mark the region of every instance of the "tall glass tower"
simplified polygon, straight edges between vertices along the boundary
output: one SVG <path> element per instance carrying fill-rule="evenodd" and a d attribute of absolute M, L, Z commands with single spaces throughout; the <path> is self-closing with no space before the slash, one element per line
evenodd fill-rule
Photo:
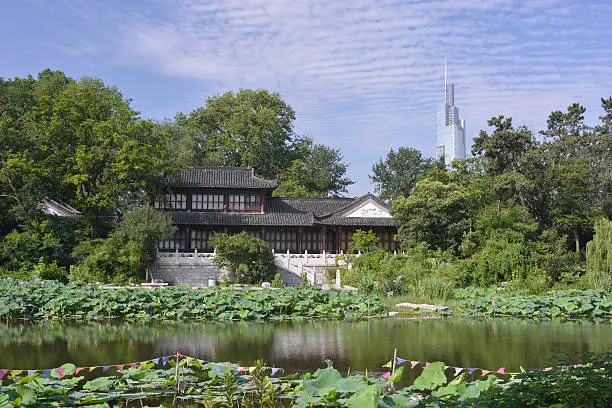
<path fill-rule="evenodd" d="M 444 102 L 437 105 L 436 110 L 436 133 L 437 137 L 436 144 L 436 159 L 444 156 L 447 167 L 456 159 L 465 159 L 465 122 L 459 115 L 459 109 L 454 104 L 454 84 L 448 84 L 447 66 L 445 58 L 444 71 Z"/>

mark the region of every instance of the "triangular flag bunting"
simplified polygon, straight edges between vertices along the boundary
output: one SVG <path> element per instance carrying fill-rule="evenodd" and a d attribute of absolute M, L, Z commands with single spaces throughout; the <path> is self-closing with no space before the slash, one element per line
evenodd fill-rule
<path fill-rule="evenodd" d="M 271 371 L 271 375 L 274 376 L 279 370 L 280 372 L 280 368 L 272 368 Z"/>
<path fill-rule="evenodd" d="M 24 370 L 12 370 L 10 371 L 12 376 L 16 376 L 20 375 L 23 371 Z"/>
<path fill-rule="evenodd" d="M 131 366 L 129 367 L 135 368 L 137 367 L 137 363 L 133 362 L 135 363 L 130 363 L 129 365 Z"/>
<path fill-rule="evenodd" d="M 155 365 L 159 364 L 159 360 L 161 359 L 158 358 L 153 359 L 151 360 Z"/>
<path fill-rule="evenodd" d="M 38 370 L 28 370 L 27 372 L 29 377 L 30 376 L 31 376 L 35 374 Z"/>
<path fill-rule="evenodd" d="M 43 370 L 43 374 L 44 378 L 48 378 L 50 375 L 52 370 L 50 369 L 45 369 L 47 370 Z"/>
<path fill-rule="evenodd" d="M 148 361 L 147 363 L 147 361 L 142 361 L 144 362 L 140 362 L 140 366 L 144 368 L 148 367 L 147 366 Z"/>
<path fill-rule="evenodd" d="M 468 370 L 468 374 L 470 374 L 470 375 L 477 371 L 478 370 L 480 369 L 477 368 L 469 368 Z"/>
<path fill-rule="evenodd" d="M 177 358 L 175 359 L 180 359 L 184 356 L 180 353 L 179 352 L 175 353 L 172 357 Z"/>
<path fill-rule="evenodd" d="M 245 370 L 246 368 L 247 367 L 243 367 L 241 366 L 237 368 L 237 372 L 240 372 Z"/>
<path fill-rule="evenodd" d="M 162 366 L 165 366 L 170 357 L 166 356 L 167 357 L 162 357 Z"/>
<path fill-rule="evenodd" d="M 390 361 L 385 364 L 381 366 L 387 368 L 392 368 L 392 361 Z"/>
<path fill-rule="evenodd" d="M 124 367 L 124 364 L 119 364 L 114 366 L 116 367 L 118 371 L 122 371 Z"/>
<path fill-rule="evenodd" d="M 95 369 L 99 367 L 100 366 L 91 366 L 93 367 L 89 367 L 89 372 L 91 372 L 95 370 Z"/>
<path fill-rule="evenodd" d="M 105 372 L 111 367 L 109 364 L 108 366 L 103 366 L 102 369 L 103 367 L 103 372 Z"/>
<path fill-rule="evenodd" d="M 544 371 L 550 371 L 554 368 L 552 367 L 547 367 L 542 370 Z"/>
<path fill-rule="evenodd" d="M 221 370 L 221 366 L 220 364 L 216 364 L 215 366 L 215 370 L 216 372 L 220 372 Z"/>
<path fill-rule="evenodd" d="M 256 369 L 256 367 L 255 366 L 251 366 L 250 368 L 249 366 L 249 373 L 252 374 Z"/>
<path fill-rule="evenodd" d="M 425 368 L 429 366 L 430 364 L 430 362 L 426 362 L 425 364 Z"/>
<path fill-rule="evenodd" d="M 384 372 L 386 373 L 382 374 L 382 378 L 383 377 L 387 379 L 389 379 L 390 375 L 390 372 Z"/>
<path fill-rule="evenodd" d="M 407 361 L 407 360 L 397 357 L 396 360 L 396 364 L 399 365 L 400 365 Z"/>
<path fill-rule="evenodd" d="M 457 376 L 461 373 L 462 370 L 463 372 L 463 368 L 459 367 L 454 367 L 454 375 Z"/>
<path fill-rule="evenodd" d="M 187 365 L 191 365 L 193 363 L 194 359 L 190 357 L 186 357 L 185 360 Z"/>
<path fill-rule="evenodd" d="M 505 369 L 504 367 L 500 367 L 496 372 L 496 373 L 501 374 L 505 374 Z"/>
<path fill-rule="evenodd" d="M 481 373 L 481 377 L 482 375 L 483 377 L 489 374 L 490 373 L 492 372 L 489 370 L 485 370 L 483 369 Z"/>
<path fill-rule="evenodd" d="M 83 367 L 77 367 L 75 370 L 75 375 L 79 373 L 80 372 L 86 368 Z"/>
<path fill-rule="evenodd" d="M 61 379 L 63 376 L 65 372 L 65 369 L 63 368 L 57 368 L 56 371 L 57 374 L 59 379 Z"/>
<path fill-rule="evenodd" d="M 413 369 L 421 362 L 417 361 L 410 361 L 411 365 L 411 369 Z"/>
<path fill-rule="evenodd" d="M 0 380 L 2 380 L 5 375 L 9 372 L 7 369 L 0 369 Z"/>

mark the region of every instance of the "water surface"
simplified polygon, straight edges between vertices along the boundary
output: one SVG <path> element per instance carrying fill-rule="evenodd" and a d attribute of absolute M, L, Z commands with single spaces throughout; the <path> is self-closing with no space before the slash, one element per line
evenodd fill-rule
<path fill-rule="evenodd" d="M 40 323 L 0 324 L 0 368 L 17 369 L 40 369 L 56 367 L 69 361 L 79 366 L 108 365 L 140 361 L 171 354 L 177 352 L 209 361 L 229 361 L 249 366 L 260 357 L 270 364 L 290 370 L 311 370 L 322 367 L 324 359 L 331 359 L 339 369 L 366 370 L 375 371 L 392 356 L 394 348 L 398 348 L 398 355 L 404 359 L 424 361 L 443 361 L 452 366 L 494 369 L 503 366 L 510 370 L 543 367 L 554 364 L 553 358 L 563 352 L 573 355 L 584 352 L 612 350 L 612 326 L 608 323 L 578 322 L 541 322 L 508 319 L 498 320 L 440 319 L 418 320 L 392 318 L 353 322 L 344 321 L 191 323 L 146 323 L 104 322 L 73 324 L 47 322 Z"/>

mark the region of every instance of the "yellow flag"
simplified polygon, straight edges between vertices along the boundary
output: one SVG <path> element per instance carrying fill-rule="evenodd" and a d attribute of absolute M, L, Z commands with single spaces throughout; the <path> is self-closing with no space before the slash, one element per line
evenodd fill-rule
<path fill-rule="evenodd" d="M 146 369 L 147 365 L 147 361 L 142 361 L 141 363 L 140 361 L 140 366 L 143 367 L 145 367 Z"/>
<path fill-rule="evenodd" d="M 91 372 L 95 370 L 98 366 L 92 366 L 94 367 L 89 367 L 89 372 Z"/>
<path fill-rule="evenodd" d="M 249 373 L 251 374 L 255 371 L 256 367 L 255 366 L 251 366 L 250 368 L 249 366 Z"/>
<path fill-rule="evenodd" d="M 12 376 L 16 376 L 20 375 L 23 371 L 24 370 L 12 370 L 10 371 Z"/>
<path fill-rule="evenodd" d="M 392 368 L 392 361 L 389 361 L 389 362 L 383 365 L 382 367 Z"/>

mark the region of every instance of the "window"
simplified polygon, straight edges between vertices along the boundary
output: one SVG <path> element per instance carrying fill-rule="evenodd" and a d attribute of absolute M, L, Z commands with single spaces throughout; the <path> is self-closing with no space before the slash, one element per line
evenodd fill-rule
<path fill-rule="evenodd" d="M 307 251 L 313 253 L 319 253 L 321 250 L 321 235 L 319 231 L 308 231 L 302 233 L 302 251 Z"/>
<path fill-rule="evenodd" d="M 292 252 L 297 252 L 297 232 L 295 231 L 268 230 L 265 234 L 265 240 L 271 248 L 278 252 L 285 252 L 288 250 Z"/>
<path fill-rule="evenodd" d="M 187 202 L 185 194 L 162 194 L 157 196 L 155 202 L 154 206 L 156 209 L 177 210 L 182 210 L 186 209 L 186 202 Z"/>
<path fill-rule="evenodd" d="M 192 210 L 205 210 L 222 211 L 224 207 L 224 196 L 221 194 L 192 194 Z"/>
<path fill-rule="evenodd" d="M 162 251 L 186 250 L 187 238 L 187 231 L 186 227 L 180 227 L 174 234 L 173 239 L 166 241 L 160 242 L 158 245 L 158 250 Z"/>
<path fill-rule="evenodd" d="M 241 212 L 258 212 L 261 210 L 260 203 L 261 205 L 260 195 L 256 194 L 230 194 L 228 197 L 228 211 Z"/>
<path fill-rule="evenodd" d="M 201 252 L 212 252 L 214 249 L 209 240 L 214 237 L 215 233 L 216 232 L 199 229 L 191 229 L 191 238 L 190 247 L 192 250 L 196 249 Z"/>

